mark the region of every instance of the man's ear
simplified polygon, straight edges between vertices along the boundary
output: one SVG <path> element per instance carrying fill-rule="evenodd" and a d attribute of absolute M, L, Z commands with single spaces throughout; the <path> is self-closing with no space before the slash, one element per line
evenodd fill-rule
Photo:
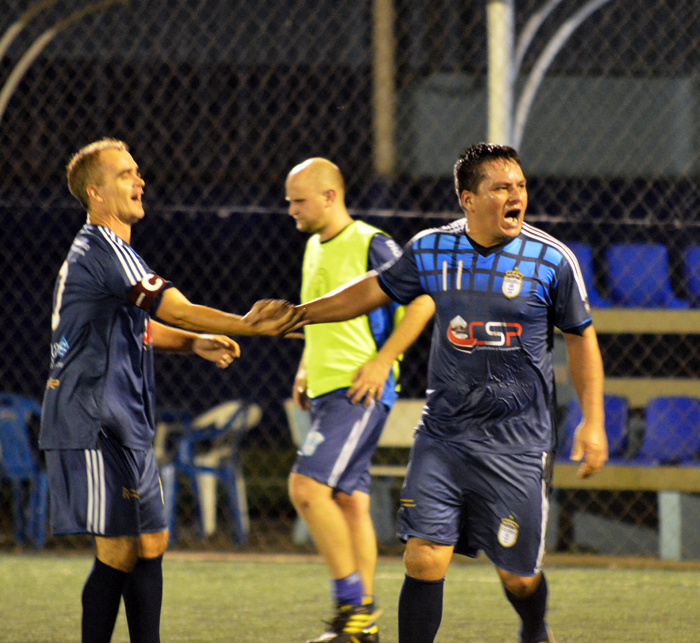
<path fill-rule="evenodd" d="M 463 190 L 460 194 L 460 204 L 462 208 L 465 212 L 469 212 L 472 208 L 472 202 L 473 196 L 472 192 L 467 190 Z"/>
<path fill-rule="evenodd" d="M 323 192 L 323 193 L 326 200 L 326 204 L 328 205 L 332 205 L 335 201 L 337 196 L 337 192 L 333 189 L 329 189 Z"/>
<path fill-rule="evenodd" d="M 86 188 L 86 191 L 89 198 L 98 202 L 104 202 L 104 200 L 100 194 L 99 195 L 99 190 L 97 185 L 93 184 L 89 184 Z"/>

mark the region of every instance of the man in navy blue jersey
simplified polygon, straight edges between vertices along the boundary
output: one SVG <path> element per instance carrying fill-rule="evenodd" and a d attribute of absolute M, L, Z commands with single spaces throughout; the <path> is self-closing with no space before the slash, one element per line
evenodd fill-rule
<path fill-rule="evenodd" d="M 582 461 L 578 474 L 585 478 L 603 467 L 608 457 L 603 412 L 603 367 L 583 279 L 573 253 L 561 242 L 524 222 L 527 199 L 526 183 L 516 151 L 506 146 L 480 144 L 467 149 L 454 166 L 456 192 L 465 218 L 418 234 L 405 246 L 402 257 L 325 296 L 301 305 L 306 323 L 336 322 L 362 314 L 391 300 L 405 304 L 426 293 L 436 302 L 426 404 L 412 448 L 398 515 L 398 536 L 406 542 L 405 560 L 406 573 L 398 607 L 400 643 L 431 643 L 441 623 L 444 576 L 454 552 L 472 556 L 482 549 L 495 566 L 507 597 L 521 619 L 520 643 L 554 642 L 546 622 L 547 584 L 541 569 L 556 432 L 553 417 L 556 408 L 552 352 L 554 327 L 564 332 L 572 380 L 583 409 L 583 419 L 576 432 L 571 460 Z"/>
<path fill-rule="evenodd" d="M 54 535 L 87 533 L 95 536 L 96 558 L 82 593 L 82 643 L 109 643 L 123 595 L 131 642 L 158 643 L 162 594 L 162 558 L 168 539 L 162 494 L 152 443 L 155 432 L 153 349 L 184 353 L 193 352 L 225 369 L 241 353 L 237 344 L 224 335 L 278 334 L 281 328 L 291 329 L 300 315 L 281 312 L 277 316 L 290 324 L 253 326 L 244 317 L 192 304 L 169 281 L 154 274 L 130 245 L 131 226 L 145 216 L 142 201 L 144 182 L 125 143 L 106 138 L 82 148 L 67 164 L 68 189 L 87 210 L 87 222 L 78 233 L 59 272 L 54 291 L 50 372 L 43 403 L 40 446 L 45 449 L 51 497 L 51 522 Z M 158 322 L 154 318 L 189 329 L 185 330 Z M 218 335 L 200 335 L 192 331 L 206 331 Z"/>

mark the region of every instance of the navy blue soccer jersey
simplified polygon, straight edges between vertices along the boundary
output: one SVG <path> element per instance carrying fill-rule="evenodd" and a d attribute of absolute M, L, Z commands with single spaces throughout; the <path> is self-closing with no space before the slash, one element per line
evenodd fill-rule
<path fill-rule="evenodd" d="M 96 449 L 100 429 L 108 432 L 117 442 L 134 449 L 151 448 L 154 431 L 154 387 L 153 349 L 149 313 L 156 309 L 163 291 L 172 284 L 154 274 L 132 247 L 106 227 L 86 224 L 77 235 L 56 280 L 53 305 L 50 372 L 43 403 L 40 444 L 43 449 Z"/>
<path fill-rule="evenodd" d="M 400 303 L 407 303 L 425 292 L 434 299 L 436 308 L 429 366 L 426 410 L 419 430 L 439 438 L 464 444 L 481 451 L 511 453 L 553 449 L 555 445 L 553 416 L 556 405 L 552 351 L 554 325 L 565 332 L 582 334 L 591 321 L 586 291 L 578 264 L 572 252 L 564 244 L 526 223 L 517 237 L 493 248 L 483 248 L 468 238 L 465 229 L 466 218 L 418 234 L 405 246 L 403 255 L 393 263 L 382 267 L 379 274 L 379 283 L 388 295 Z"/>

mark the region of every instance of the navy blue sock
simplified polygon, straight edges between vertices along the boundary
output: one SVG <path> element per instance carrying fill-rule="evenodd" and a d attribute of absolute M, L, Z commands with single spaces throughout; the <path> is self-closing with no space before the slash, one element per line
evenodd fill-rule
<path fill-rule="evenodd" d="M 336 604 L 343 605 L 362 605 L 364 592 L 363 584 L 359 572 L 354 573 L 342 579 L 334 579 L 333 584 L 333 596 Z"/>
<path fill-rule="evenodd" d="M 525 598 L 519 598 L 505 589 L 506 596 L 520 617 L 522 622 L 520 637 L 521 643 L 539 643 L 548 641 L 548 637 L 546 629 L 545 616 L 547 605 L 548 588 L 544 574 L 542 574 L 540 582 L 534 593 Z"/>
<path fill-rule="evenodd" d="M 441 622 L 443 606 L 443 600 L 444 578 L 436 581 L 427 581 L 416 579 L 406 575 L 400 593 L 398 609 L 398 633 L 399 643 L 433 643 Z"/>
<path fill-rule="evenodd" d="M 92 569 L 86 580 L 82 594 L 82 603 L 83 611 L 82 615 L 81 634 L 83 643 L 109 643 L 112 635 L 118 612 L 121 599 L 122 589 L 127 578 L 128 574 L 104 564 L 96 558 Z"/>
<path fill-rule="evenodd" d="M 139 558 L 122 590 L 131 643 L 160 643 L 159 631 L 163 593 L 162 556 L 150 559 Z"/>

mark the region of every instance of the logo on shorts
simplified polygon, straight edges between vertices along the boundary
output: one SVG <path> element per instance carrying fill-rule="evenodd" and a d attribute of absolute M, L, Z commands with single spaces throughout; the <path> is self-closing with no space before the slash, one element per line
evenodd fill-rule
<path fill-rule="evenodd" d="M 517 523 L 511 519 L 502 519 L 497 535 L 498 541 L 502 546 L 507 548 L 513 546 L 517 540 L 519 527 Z"/>
<path fill-rule="evenodd" d="M 122 490 L 122 495 L 123 499 L 129 500 L 132 499 L 139 499 L 139 494 L 138 490 L 134 489 L 128 489 L 123 487 Z"/>
<path fill-rule="evenodd" d="M 524 277 L 523 275 L 516 270 L 506 271 L 502 286 L 502 291 L 505 296 L 509 298 L 515 298 L 520 292 Z"/>
<path fill-rule="evenodd" d="M 311 431 L 307 436 L 305 441 L 302 446 L 300 451 L 301 455 L 306 456 L 312 456 L 315 452 L 317 448 L 325 439 L 321 433 L 317 431 Z"/>

